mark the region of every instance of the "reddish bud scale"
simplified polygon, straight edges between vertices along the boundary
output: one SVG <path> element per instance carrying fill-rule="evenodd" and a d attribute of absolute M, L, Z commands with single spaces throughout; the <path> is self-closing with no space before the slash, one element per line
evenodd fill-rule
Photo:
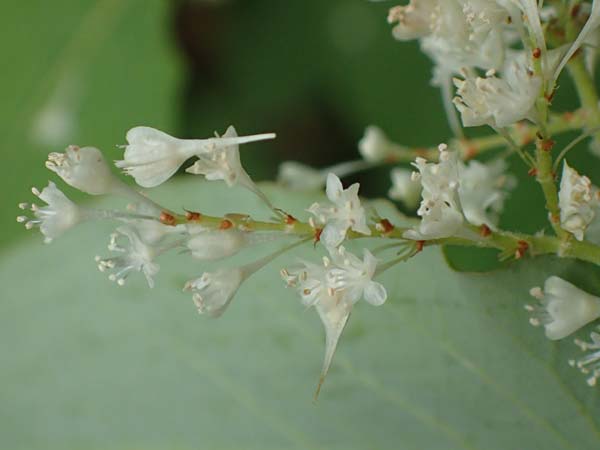
<path fill-rule="evenodd" d="M 536 176 L 537 176 L 537 168 L 534 167 L 532 168 L 528 171 L 528 175 L 533 177 Z"/>
<path fill-rule="evenodd" d="M 532 53 L 533 58 L 538 59 L 542 56 L 541 55 L 542 52 L 540 48 L 535 48 Z"/>
<path fill-rule="evenodd" d="M 552 223 L 556 224 L 560 223 L 560 216 L 556 214 L 552 214 L 551 216 L 550 214 L 550 219 Z"/>
<path fill-rule="evenodd" d="M 387 234 L 394 230 L 395 227 L 394 226 L 388 219 L 382 219 L 380 222 L 381 228 L 384 234 Z"/>
<path fill-rule="evenodd" d="M 416 250 L 417 252 L 421 252 L 423 249 L 426 241 L 422 240 L 418 240 L 420 241 L 416 241 Z"/>
<path fill-rule="evenodd" d="M 480 233 L 482 237 L 487 237 L 491 235 L 492 234 L 492 230 L 485 224 L 482 224 L 480 228 Z"/>
<path fill-rule="evenodd" d="M 315 228 L 314 231 L 314 242 L 315 244 L 319 242 L 320 240 L 321 235 L 323 230 L 323 228 Z"/>
<path fill-rule="evenodd" d="M 293 216 L 289 214 L 286 214 L 286 216 L 284 220 L 287 225 L 292 225 L 296 223 L 297 221 L 297 219 Z"/>
<path fill-rule="evenodd" d="M 581 5 L 579 4 L 577 4 L 573 6 L 570 13 L 572 18 L 576 18 L 579 14 Z"/>
<path fill-rule="evenodd" d="M 465 149 L 464 156 L 465 159 L 468 160 L 472 159 L 476 157 L 478 153 L 478 151 L 477 147 L 473 146 L 470 146 Z"/>
<path fill-rule="evenodd" d="M 529 244 L 525 241 L 521 240 L 519 240 L 517 244 L 517 248 L 515 252 L 515 259 L 521 259 L 526 253 L 529 248 Z"/>
<path fill-rule="evenodd" d="M 186 211 L 186 219 L 189 221 L 198 221 L 201 219 L 202 215 L 198 212 Z"/>
<path fill-rule="evenodd" d="M 550 139 L 546 139 L 541 141 L 541 149 L 546 152 L 550 152 L 553 148 L 556 142 Z"/>
<path fill-rule="evenodd" d="M 166 225 L 173 226 L 176 224 L 176 220 L 174 216 L 168 212 L 162 211 L 159 218 L 160 222 Z"/>
<path fill-rule="evenodd" d="M 233 223 L 229 220 L 226 219 L 222 220 L 219 226 L 220 231 L 221 230 L 225 230 L 229 229 L 233 227 Z"/>

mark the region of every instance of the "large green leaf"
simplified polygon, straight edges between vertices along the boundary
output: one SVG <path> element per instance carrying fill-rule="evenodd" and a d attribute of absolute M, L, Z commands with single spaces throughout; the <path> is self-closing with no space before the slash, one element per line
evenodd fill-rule
<path fill-rule="evenodd" d="M 293 292 L 284 288 L 276 270 L 293 259 L 287 255 L 248 281 L 221 320 L 198 316 L 188 294 L 179 291 L 183 281 L 199 274 L 203 268 L 184 255 L 165 258 L 154 291 L 147 288 L 140 276 L 121 289 L 95 270 L 93 255 L 103 253 L 110 224 L 86 224 L 46 247 L 38 236 L 5 253 L 0 262 L 2 383 L 0 387 L 0 438 L 3 448 L 205 449 L 370 449 L 597 450 L 600 440 L 598 395 L 566 361 L 578 352 L 570 339 L 554 344 L 545 339 L 541 330 L 529 326 L 523 304 L 529 300 L 527 290 L 553 273 L 579 280 L 583 268 L 550 260 L 522 262 L 507 270 L 483 275 L 456 273 L 448 268 L 437 249 L 428 249 L 409 262 L 389 271 L 383 278 L 391 297 L 382 308 L 358 303 L 344 334 L 330 373 L 317 403 L 312 400 L 323 353 L 323 333 L 315 311 L 305 311 Z M 152 194 L 172 207 L 196 208 L 206 212 L 249 211 L 267 214 L 249 194 L 218 185 L 193 182 L 164 187 Z M 300 215 L 312 198 L 268 188 L 276 204 Z M 302 255 L 315 258 L 320 251 L 307 246 Z M 598 294 L 600 285 L 584 287 Z M 384 202 L 377 208 L 389 210 Z"/>

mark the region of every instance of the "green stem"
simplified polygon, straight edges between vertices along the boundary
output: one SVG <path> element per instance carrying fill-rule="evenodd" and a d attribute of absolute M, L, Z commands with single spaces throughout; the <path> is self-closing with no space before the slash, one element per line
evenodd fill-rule
<path fill-rule="evenodd" d="M 585 125 L 588 129 L 595 128 L 600 126 L 600 114 L 599 99 L 593 79 L 586 69 L 582 55 L 581 54 L 571 59 L 567 66 L 569 72 L 573 80 L 582 106 L 588 112 Z M 600 143 L 600 131 L 593 136 L 595 143 Z"/>
<path fill-rule="evenodd" d="M 575 240 L 569 235 L 563 238 L 551 236 L 536 236 L 499 230 L 491 232 L 488 228 L 465 224 L 468 237 L 452 237 L 428 240 L 420 243 L 424 246 L 449 245 L 470 247 L 489 248 L 500 250 L 502 254 L 518 259 L 526 256 L 555 255 L 562 258 L 571 258 L 589 262 L 600 265 L 600 247 L 586 241 L 580 242 Z M 176 215 L 169 225 L 184 224 L 197 225 L 207 229 L 222 229 L 235 228 L 246 231 L 279 232 L 297 236 L 306 239 L 314 238 L 316 242 L 320 233 L 320 228 L 293 218 L 289 215 L 283 222 L 272 222 L 252 220 L 249 216 L 232 214 L 221 217 L 208 216 L 196 214 L 191 218 L 181 215 Z M 411 228 L 405 227 L 395 227 L 386 220 L 382 220 L 379 224 L 371 226 L 371 236 L 351 231 L 347 234 L 348 239 L 357 239 L 365 237 L 407 241 L 402 235 Z"/>

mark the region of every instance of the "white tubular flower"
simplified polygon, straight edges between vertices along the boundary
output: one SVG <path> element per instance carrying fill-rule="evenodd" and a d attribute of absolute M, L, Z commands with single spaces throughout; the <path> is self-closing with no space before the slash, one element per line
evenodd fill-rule
<path fill-rule="evenodd" d="M 394 200 L 401 201 L 408 208 L 414 208 L 418 205 L 421 195 L 422 188 L 420 182 L 413 178 L 411 170 L 400 168 L 394 168 L 391 172 L 392 187 L 388 190 L 388 196 Z"/>
<path fill-rule="evenodd" d="M 458 195 L 459 181 L 459 171 L 456 154 L 447 150 L 446 144 L 439 145 L 440 153 L 440 163 L 428 163 L 424 158 L 417 158 L 413 164 L 420 172 L 413 175 L 414 179 L 420 180 L 423 189 L 422 194 L 422 201 L 417 213 L 422 218 L 419 225 L 416 229 L 405 231 L 404 238 L 415 240 L 428 240 L 455 236 L 461 229 L 464 219 Z"/>
<path fill-rule="evenodd" d="M 597 382 L 600 377 L 600 334 L 596 332 L 590 333 L 591 341 L 590 343 L 577 339 L 575 340 L 575 344 L 583 351 L 593 350 L 593 351 L 577 360 L 570 360 L 569 364 L 574 367 L 578 368 L 583 374 L 588 375 L 587 384 L 592 387 L 596 386 Z"/>
<path fill-rule="evenodd" d="M 86 219 L 86 215 L 83 210 L 66 197 L 56 186 L 53 182 L 49 182 L 48 186 L 44 188 L 41 192 L 36 188 L 32 188 L 32 193 L 43 201 L 48 205 L 40 207 L 35 204 L 22 203 L 18 206 L 24 210 L 28 209 L 33 212 L 35 219 L 30 219 L 26 216 L 21 216 L 17 217 L 17 222 L 24 223 L 27 230 L 37 226 L 44 236 L 44 242 L 49 243 L 69 229 Z"/>
<path fill-rule="evenodd" d="M 401 149 L 402 147 L 390 141 L 383 131 L 378 126 L 371 125 L 366 128 L 363 136 L 358 144 L 359 151 L 364 160 L 370 162 L 379 162 L 385 160 L 396 149 Z"/>
<path fill-rule="evenodd" d="M 242 268 L 234 268 L 230 269 L 220 269 L 214 272 L 206 272 L 200 277 L 185 284 L 184 290 L 188 290 L 193 292 L 193 301 L 197 308 L 199 314 L 205 314 L 214 318 L 220 317 L 229 305 L 242 283 L 248 276 Z"/>
<path fill-rule="evenodd" d="M 401 41 L 417 39 L 428 35 L 431 31 L 432 16 L 439 3 L 439 0 L 411 0 L 408 5 L 392 7 L 389 11 L 387 21 L 391 24 L 396 23 L 392 31 L 394 37 Z"/>
<path fill-rule="evenodd" d="M 110 251 L 121 253 L 121 255 L 113 258 L 102 258 L 96 255 L 96 260 L 99 270 L 103 272 L 110 270 L 109 280 L 116 282 L 120 286 L 124 285 L 129 274 L 134 271 L 142 272 L 145 276 L 150 288 L 154 287 L 154 282 L 153 277 L 159 272 L 159 265 L 153 262 L 154 258 L 158 255 L 159 251 L 155 248 L 143 242 L 136 231 L 130 227 L 125 226 L 117 228 L 116 232 L 111 235 L 108 247 Z M 122 236 L 128 239 L 128 243 L 126 247 L 121 247 L 118 243 L 118 239 Z"/>
<path fill-rule="evenodd" d="M 240 137 L 229 135 L 214 138 L 190 140 L 178 139 L 158 130 L 148 127 L 135 127 L 126 134 L 128 143 L 124 155 L 124 159 L 115 163 L 117 167 L 121 168 L 128 174 L 134 177 L 138 185 L 148 188 L 158 186 L 171 177 L 186 160 L 194 156 L 204 156 L 210 159 L 220 148 L 235 147 L 240 144 L 274 138 L 275 134 L 268 134 Z"/>
<path fill-rule="evenodd" d="M 582 241 L 585 233 L 588 227 L 593 220 L 596 214 L 592 203 L 594 199 L 592 183 L 588 177 L 579 175 L 577 171 L 568 166 L 565 159 L 563 166 L 559 194 L 559 202 L 561 226 L 567 231 L 573 234 L 577 240 Z"/>
<path fill-rule="evenodd" d="M 363 260 L 348 252 L 342 246 L 336 249 L 331 249 L 330 253 L 333 265 L 327 272 L 328 280 L 328 284 L 335 292 L 340 294 L 345 300 L 353 304 L 362 298 L 369 303 L 376 306 L 382 305 L 387 300 L 387 292 L 384 286 L 380 283 L 373 281 L 377 265 L 377 259 L 366 249 L 363 250 Z"/>
<path fill-rule="evenodd" d="M 496 77 L 495 71 L 488 71 L 485 78 L 471 76 L 466 71 L 462 72 L 464 79 L 455 78 L 454 83 L 457 88 L 457 96 L 452 100 L 460 113 L 464 127 L 478 126 L 486 124 L 496 128 L 503 128 L 524 119 L 535 121 L 535 102 L 540 93 L 541 80 L 525 67 L 515 62 L 508 67 L 501 78 Z"/>
<path fill-rule="evenodd" d="M 358 197 L 359 184 L 355 183 L 348 188 L 344 190 L 340 180 L 334 173 L 329 173 L 327 178 L 326 191 L 327 197 L 334 204 L 331 206 L 325 206 L 315 203 L 307 210 L 314 215 L 319 222 L 325 225 L 320 238 L 326 247 L 337 247 L 343 242 L 349 229 L 366 235 L 370 235 L 371 231 L 368 226 L 365 212 Z"/>
<path fill-rule="evenodd" d="M 466 164 L 459 162 L 459 169 L 460 185 L 458 191 L 463 212 L 465 217 L 469 223 L 480 226 L 484 224 L 493 229 L 497 223 L 509 190 L 515 186 L 516 180 L 509 175 L 505 174 L 506 164 L 502 159 L 489 164 L 485 164 L 474 160 Z"/>
<path fill-rule="evenodd" d="M 279 166 L 278 177 L 278 181 L 289 189 L 301 191 L 302 190 L 316 190 L 320 189 L 324 186 L 326 179 L 326 175 L 321 171 L 310 166 L 294 161 L 286 161 Z"/>
<path fill-rule="evenodd" d="M 57 174 L 68 184 L 86 193 L 93 195 L 98 195 L 116 192 L 122 188 L 122 182 L 112 174 L 108 165 L 101 152 L 97 148 L 91 147 L 85 147 L 81 148 L 77 146 L 72 145 L 67 147 L 64 153 L 49 153 L 46 167 Z"/>
<path fill-rule="evenodd" d="M 187 240 L 186 245 L 194 258 L 205 261 L 221 259 L 236 254 L 248 244 L 247 234 L 237 229 L 229 229 L 227 230 L 220 230 L 202 231 L 193 235 Z"/>
<path fill-rule="evenodd" d="M 543 291 L 539 286 L 531 289 L 530 294 L 539 301 L 540 305 L 526 305 L 526 309 L 531 313 L 530 323 L 534 326 L 544 325 L 546 336 L 552 340 L 561 339 L 573 333 L 583 326 L 600 317 L 600 299 L 583 291 L 572 284 L 556 276 L 552 276 L 545 281 Z"/>

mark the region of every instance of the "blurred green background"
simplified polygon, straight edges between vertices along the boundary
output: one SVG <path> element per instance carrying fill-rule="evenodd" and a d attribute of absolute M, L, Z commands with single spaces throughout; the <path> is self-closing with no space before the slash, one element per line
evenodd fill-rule
<path fill-rule="evenodd" d="M 43 187 L 51 176 L 43 164 L 49 151 L 61 151 L 67 144 L 96 145 L 111 159 L 119 159 L 128 128 L 147 124 L 180 137 L 205 137 L 233 123 L 241 134 L 276 131 L 278 140 L 245 147 L 241 155 L 249 172 L 261 181 L 274 178 L 279 161 L 293 159 L 321 167 L 358 156 L 356 144 L 367 124 L 377 124 L 401 144 L 435 145 L 449 136 L 438 92 L 429 85 L 431 65 L 415 43 L 401 44 L 393 41 L 385 21 L 388 5 L 357 0 L 246 0 L 214 1 L 114 0 L 35 0 L 2 3 L 0 43 L 4 63 L 0 74 L 0 138 L 5 171 L 0 180 L 2 220 L 0 224 L 0 448 L 157 449 L 334 448 L 387 449 L 595 449 L 598 441 L 598 398 L 564 362 L 573 349 L 548 343 L 539 331 L 529 327 L 516 296 L 549 274 L 574 270 L 548 262 L 538 266 L 517 265 L 493 278 L 452 273 L 437 253 L 428 253 L 398 277 L 390 274 L 390 310 L 357 307 L 318 404 L 311 402 L 322 354 L 322 332 L 316 314 L 306 313 L 273 275 L 256 278 L 240 294 L 239 304 L 217 322 L 197 317 L 188 295 L 176 290 L 199 270 L 180 258 L 165 261 L 168 268 L 156 291 L 149 291 L 139 279 L 119 290 L 94 269 L 93 254 L 104 254 L 109 225 L 87 226 L 47 247 L 15 221 L 18 201 L 31 201 L 30 186 Z M 214 214 L 240 209 L 265 214 L 250 195 L 225 189 L 178 183 L 155 194 L 175 208 L 191 205 Z M 507 208 L 504 226 L 532 232 L 546 226 L 541 195 L 516 163 L 520 184 Z M 384 168 L 358 177 L 368 197 L 382 195 L 390 187 Z M 299 194 L 287 198 L 275 187 L 266 190 L 299 215 L 313 198 Z M 586 164 L 593 180 L 600 183 L 596 162 L 584 151 L 573 157 L 575 167 Z M 562 107 L 573 107 L 572 88 L 565 81 L 556 100 Z M 464 265 L 474 261 L 473 253 L 454 255 Z M 91 200 L 68 189 L 68 194 L 83 201 Z M 588 286 L 600 287 L 596 278 Z"/>

